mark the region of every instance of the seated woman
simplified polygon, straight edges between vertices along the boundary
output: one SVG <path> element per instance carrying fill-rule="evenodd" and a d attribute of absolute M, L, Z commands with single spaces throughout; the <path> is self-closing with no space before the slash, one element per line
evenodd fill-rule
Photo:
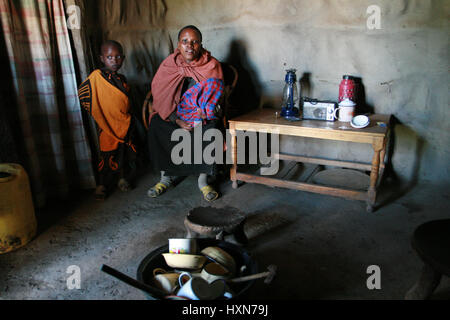
<path fill-rule="evenodd" d="M 148 137 L 150 161 L 154 170 L 161 173 L 161 180 L 147 192 L 149 197 L 157 197 L 166 191 L 172 184 L 177 176 L 199 175 L 198 186 L 205 200 L 214 202 L 218 197 L 217 191 L 207 183 L 207 176 L 216 174 L 216 164 L 196 163 L 192 161 L 188 164 L 174 164 L 171 157 L 173 147 L 177 145 L 180 141 L 171 141 L 172 133 L 176 130 L 181 128 L 190 132 L 192 145 L 191 152 L 191 159 L 193 159 L 194 145 L 194 126 L 202 122 L 202 132 L 212 128 L 219 128 L 221 124 L 214 112 L 223 91 L 223 74 L 220 63 L 206 50 L 202 46 L 202 33 L 194 26 L 186 26 L 180 30 L 178 37 L 178 46 L 174 53 L 168 56 L 161 64 L 152 82 L 153 112 L 150 117 Z M 207 146 L 203 141 L 203 149 Z"/>

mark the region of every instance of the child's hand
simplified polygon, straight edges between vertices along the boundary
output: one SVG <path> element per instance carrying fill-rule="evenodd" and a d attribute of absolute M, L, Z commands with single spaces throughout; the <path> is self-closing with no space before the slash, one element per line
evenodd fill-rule
<path fill-rule="evenodd" d="M 192 126 L 188 123 L 180 119 L 177 119 L 176 122 L 178 126 L 186 130 L 190 131 L 192 130 Z"/>

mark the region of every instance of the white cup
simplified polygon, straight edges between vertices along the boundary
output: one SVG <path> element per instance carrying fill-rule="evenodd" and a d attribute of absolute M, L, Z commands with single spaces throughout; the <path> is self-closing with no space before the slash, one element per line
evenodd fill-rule
<path fill-rule="evenodd" d="M 177 273 L 168 273 L 164 274 L 158 274 L 154 276 L 154 280 L 155 286 L 162 290 L 166 293 L 169 294 L 173 294 L 174 292 L 178 287 L 178 282 L 179 274 Z"/>
<path fill-rule="evenodd" d="M 185 272 L 179 275 L 179 281 L 180 289 L 177 293 L 177 296 L 185 297 L 191 300 L 211 300 L 211 292 L 210 287 L 208 282 L 202 278 L 198 277 L 194 277 L 189 273 Z M 191 278 L 185 283 L 181 280 L 186 276 L 188 276 Z"/>
<path fill-rule="evenodd" d="M 338 108 L 336 109 L 335 110 L 333 115 L 338 121 L 343 122 L 351 122 L 354 116 L 356 104 L 352 101 L 348 99 L 346 99 L 340 103 Z M 339 110 L 339 116 L 336 115 Z"/>
<path fill-rule="evenodd" d="M 205 266 L 201 272 L 200 276 L 204 279 L 209 283 L 211 283 L 217 280 L 223 280 L 229 278 L 231 275 L 224 267 L 217 263 L 210 263 Z"/>
<path fill-rule="evenodd" d="M 169 239 L 169 251 L 170 253 L 179 254 L 196 254 L 197 252 L 197 243 L 196 239 L 189 239 L 187 238 L 177 239 L 173 238 L 175 239 Z"/>
<path fill-rule="evenodd" d="M 217 280 L 211 283 L 209 283 L 204 279 L 200 277 L 193 277 L 189 272 L 185 272 L 179 275 L 179 284 L 181 288 L 177 291 L 177 296 L 187 298 L 191 300 L 214 300 L 219 298 L 224 297 L 228 299 L 232 298 L 234 294 L 226 284 L 223 280 Z M 183 279 L 186 275 L 191 278 L 185 283 L 183 283 Z"/>
<path fill-rule="evenodd" d="M 193 278 L 194 278 L 192 274 L 188 272 L 183 272 L 179 274 L 178 280 L 180 288 L 184 286 L 187 282 Z M 184 281 L 185 276 L 186 277 L 190 278 L 186 281 Z"/>
<path fill-rule="evenodd" d="M 168 294 L 172 294 L 178 287 L 178 280 L 180 273 L 174 272 L 169 272 L 161 268 L 155 268 L 153 271 L 153 277 L 154 275 L 153 281 L 154 285 L 159 288 L 166 292 Z"/>

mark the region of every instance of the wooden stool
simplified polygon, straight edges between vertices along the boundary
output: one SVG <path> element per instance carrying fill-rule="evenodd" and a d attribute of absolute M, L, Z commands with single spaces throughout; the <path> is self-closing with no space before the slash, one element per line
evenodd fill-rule
<path fill-rule="evenodd" d="M 232 241 L 230 241 L 242 245 L 246 244 L 248 240 L 244 232 L 243 227 L 246 219 L 245 215 L 241 213 L 235 208 L 223 208 L 199 207 L 190 211 L 184 221 L 187 232 L 186 238 L 215 238 L 218 240 L 224 240 L 224 236 L 231 235 Z"/>
<path fill-rule="evenodd" d="M 412 238 L 412 246 L 424 263 L 422 274 L 417 282 L 408 292 L 404 298 L 408 300 L 425 299 L 429 298 L 440 282 L 442 275 L 450 276 L 450 218 L 443 220 L 438 220 L 425 223 L 419 226 L 415 231 Z"/>

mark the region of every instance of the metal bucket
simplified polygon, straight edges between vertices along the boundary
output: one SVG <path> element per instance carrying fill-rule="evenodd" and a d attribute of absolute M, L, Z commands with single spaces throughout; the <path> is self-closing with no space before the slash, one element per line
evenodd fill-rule
<path fill-rule="evenodd" d="M 245 266 L 245 270 L 243 273 L 235 276 L 244 276 L 258 273 L 258 268 L 257 263 L 244 248 L 238 246 L 228 242 L 213 239 L 202 238 L 198 239 L 197 238 L 199 251 L 207 247 L 212 246 L 216 246 L 224 250 L 234 258 L 239 270 L 242 266 Z M 137 271 L 137 280 L 151 286 L 151 281 L 153 277 L 153 270 L 157 268 L 162 268 L 167 270 L 172 269 L 166 263 L 162 253 L 166 253 L 169 252 L 169 246 L 165 245 L 153 251 L 144 258 L 140 264 Z M 241 283 L 235 283 L 229 284 L 231 289 L 235 292 L 234 299 L 244 296 L 245 292 L 254 284 L 255 280 Z M 157 300 L 157 298 L 149 294 L 146 294 L 150 300 Z"/>

